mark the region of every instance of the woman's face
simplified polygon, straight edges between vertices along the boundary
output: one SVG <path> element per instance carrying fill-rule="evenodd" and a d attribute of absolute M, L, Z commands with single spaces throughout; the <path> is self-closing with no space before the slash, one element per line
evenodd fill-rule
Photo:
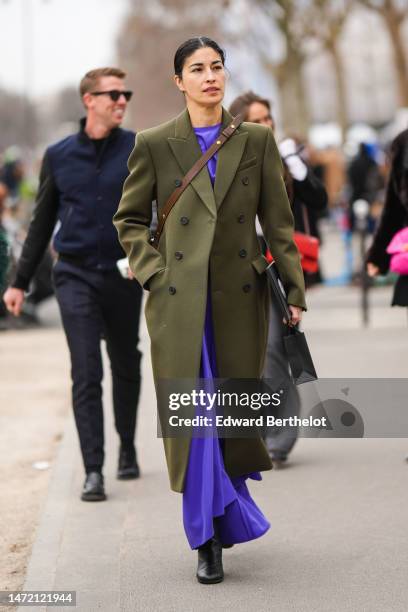
<path fill-rule="evenodd" d="M 260 124 L 265 125 L 269 127 L 274 131 L 274 123 L 270 111 L 267 106 L 259 102 L 253 102 L 248 108 L 248 113 L 246 121 Z"/>
<path fill-rule="evenodd" d="M 187 103 L 192 102 L 201 106 L 214 106 L 218 104 L 223 100 L 225 87 L 226 73 L 219 54 L 215 50 L 210 47 L 205 47 L 197 50 L 186 59 L 183 68 L 181 78 L 176 75 L 174 78 L 178 88 L 185 94 Z"/>

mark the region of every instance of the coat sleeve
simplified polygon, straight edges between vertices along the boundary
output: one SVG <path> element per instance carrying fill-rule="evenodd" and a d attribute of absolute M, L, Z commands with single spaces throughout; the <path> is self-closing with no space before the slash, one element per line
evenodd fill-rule
<path fill-rule="evenodd" d="M 288 303 L 306 309 L 304 278 L 298 251 L 293 239 L 294 221 L 283 178 L 283 165 L 271 130 L 268 130 L 263 160 L 261 194 L 258 210 L 258 217 L 261 224 L 264 236 L 276 263 L 278 271 L 286 292 Z"/>
<path fill-rule="evenodd" d="M 129 174 L 124 184 L 122 196 L 118 209 L 113 218 L 113 222 L 118 232 L 119 240 L 128 257 L 130 267 L 136 279 L 147 290 L 149 281 L 157 272 L 165 268 L 165 263 L 161 254 L 149 243 L 150 235 L 150 227 L 152 219 L 152 204 L 156 194 L 156 178 L 154 166 L 149 149 L 143 134 L 139 133 L 136 139 L 136 144 L 129 158 L 128 164 Z"/>

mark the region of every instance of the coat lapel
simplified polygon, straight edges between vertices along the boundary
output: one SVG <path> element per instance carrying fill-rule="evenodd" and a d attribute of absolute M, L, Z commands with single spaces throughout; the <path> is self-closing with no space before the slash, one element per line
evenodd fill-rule
<path fill-rule="evenodd" d="M 244 151 L 248 135 L 247 133 L 242 131 L 242 125 L 221 148 L 218 153 L 216 176 L 214 188 L 214 192 L 217 209 L 220 207 L 224 199 L 233 180 Z M 232 120 L 232 116 L 223 108 L 223 130 Z"/>
<path fill-rule="evenodd" d="M 176 118 L 175 137 L 169 137 L 168 142 L 184 176 L 191 168 L 195 162 L 201 157 L 202 153 L 191 124 L 187 109 Z M 216 207 L 214 193 L 207 168 L 203 168 L 193 180 L 191 184 L 193 188 L 212 214 L 216 217 Z"/>

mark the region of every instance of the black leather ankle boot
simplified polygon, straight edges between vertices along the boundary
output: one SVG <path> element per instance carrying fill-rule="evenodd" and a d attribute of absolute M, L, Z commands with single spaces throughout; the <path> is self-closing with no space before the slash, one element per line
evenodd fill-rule
<path fill-rule="evenodd" d="M 221 582 L 224 578 L 224 575 L 222 563 L 222 547 L 218 537 L 214 537 L 198 548 L 198 559 L 197 578 L 200 583 L 207 584 L 212 584 Z"/>
<path fill-rule="evenodd" d="M 137 461 L 136 452 L 135 448 L 133 444 L 129 445 L 121 444 L 119 454 L 117 476 L 118 480 L 126 480 L 135 479 L 139 478 L 140 474 L 139 466 Z"/>

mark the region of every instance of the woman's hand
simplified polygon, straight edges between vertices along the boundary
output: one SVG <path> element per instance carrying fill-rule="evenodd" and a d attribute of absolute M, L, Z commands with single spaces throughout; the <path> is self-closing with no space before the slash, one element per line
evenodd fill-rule
<path fill-rule="evenodd" d="M 291 318 L 289 322 L 289 326 L 294 326 L 301 322 L 302 316 L 302 312 L 303 312 L 301 308 L 297 306 L 289 305 L 289 309 L 291 313 Z M 283 321 L 286 323 L 286 320 Z"/>
<path fill-rule="evenodd" d="M 374 277 L 379 274 L 379 267 L 372 263 L 373 262 L 368 262 L 366 267 L 368 276 L 370 277 Z"/>

